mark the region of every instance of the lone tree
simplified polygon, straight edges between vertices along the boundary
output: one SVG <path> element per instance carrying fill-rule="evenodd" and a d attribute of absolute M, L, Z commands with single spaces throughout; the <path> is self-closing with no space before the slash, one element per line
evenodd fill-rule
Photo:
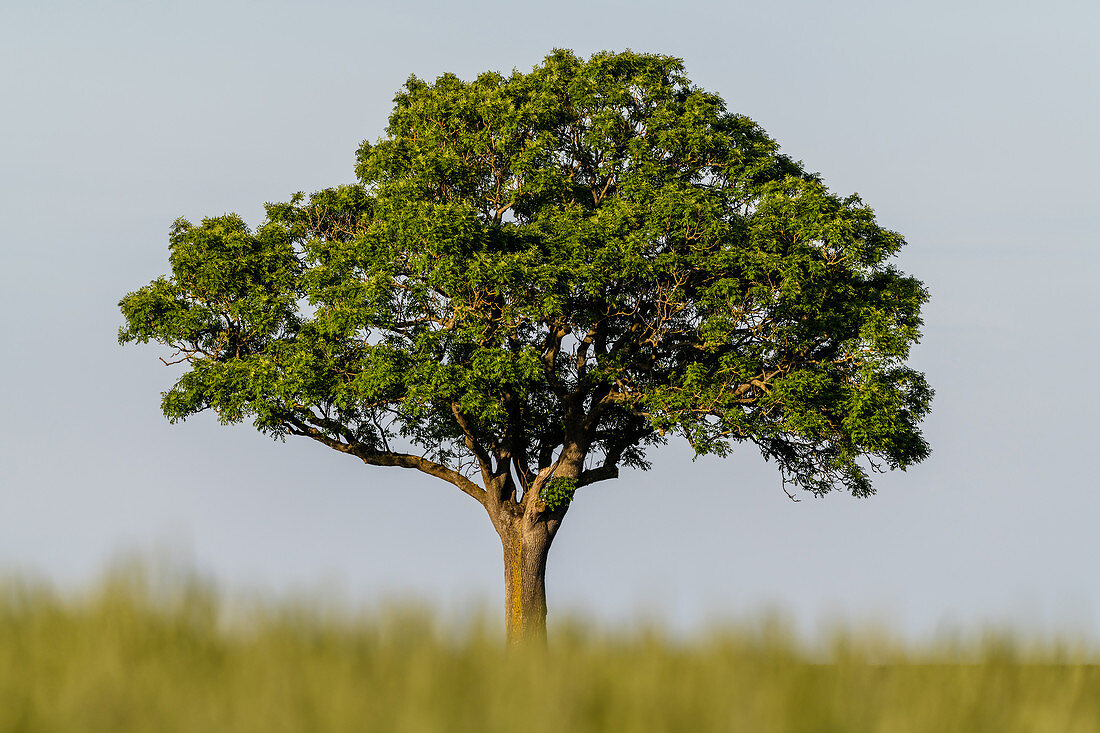
<path fill-rule="evenodd" d="M 223 424 L 248 420 L 273 437 L 304 436 L 371 465 L 415 469 L 452 484 L 484 507 L 503 543 L 507 634 L 510 640 L 545 637 L 545 566 L 551 544 L 579 488 L 618 477 L 621 466 L 646 469 L 648 449 L 680 435 L 700 454 L 725 455 L 742 442 L 754 444 L 793 483 L 819 496 L 839 487 L 861 497 L 873 493 L 867 470 L 907 467 L 930 452 L 917 424 L 928 410 L 932 393 L 923 375 L 904 364 L 918 336 L 926 289 L 888 263 L 905 241 L 882 227 L 857 196 L 837 197 L 745 116 L 727 112 L 722 98 L 691 85 L 678 58 L 627 52 L 580 57 L 557 50 L 528 73 L 485 73 L 469 83 L 447 73 L 431 84 L 412 76 L 397 95 L 385 137 L 357 150 L 357 182 L 266 206 L 267 220 L 254 230 L 232 214 L 171 226 L 169 275 L 123 297 L 119 341 L 167 344 L 189 368 L 163 396 L 162 411 L 172 422 L 211 408 Z"/>

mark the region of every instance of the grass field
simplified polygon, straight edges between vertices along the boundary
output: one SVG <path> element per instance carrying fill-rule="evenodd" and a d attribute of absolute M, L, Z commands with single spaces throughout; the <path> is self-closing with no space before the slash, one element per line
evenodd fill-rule
<path fill-rule="evenodd" d="M 549 651 L 507 652 L 499 641 L 500 631 L 483 622 L 445 631 L 426 614 L 411 611 L 363 615 L 318 611 L 300 602 L 246 603 L 222 597 L 197 580 L 154 583 L 140 571 L 116 573 L 86 593 L 59 594 L 43 586 L 17 580 L 0 583 L 0 732 L 36 731 L 174 732 L 385 731 L 570 732 L 692 731 L 911 732 L 1100 731 L 1100 669 L 1096 655 L 1079 644 L 1030 644 L 1006 635 L 920 648 L 892 643 L 881 635 L 838 634 L 819 649 L 804 649 L 778 626 L 766 622 L 674 641 L 654 630 L 613 633 L 571 624 L 552 626 Z"/>

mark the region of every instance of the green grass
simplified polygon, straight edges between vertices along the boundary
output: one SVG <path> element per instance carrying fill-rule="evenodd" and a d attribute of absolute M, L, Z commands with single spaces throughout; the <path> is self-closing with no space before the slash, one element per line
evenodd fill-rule
<path fill-rule="evenodd" d="M 892 642 L 882 634 L 836 634 L 821 649 L 804 649 L 779 625 L 766 623 L 705 633 L 692 640 L 673 640 L 654 629 L 613 634 L 573 623 L 552 627 L 549 651 L 507 652 L 499 641 L 499 630 L 481 621 L 446 631 L 427 614 L 412 611 L 358 615 L 311 609 L 303 602 L 244 603 L 225 598 L 194 579 L 157 584 L 148 573 L 122 572 L 83 594 L 63 594 L 23 581 L 0 582 L 0 731 L 218 732 L 341 731 L 613 732 L 650 731 L 947 732 L 1100 731 L 1100 668 L 1085 646 L 1053 643 L 1030 645 L 1009 635 L 918 648 Z"/>

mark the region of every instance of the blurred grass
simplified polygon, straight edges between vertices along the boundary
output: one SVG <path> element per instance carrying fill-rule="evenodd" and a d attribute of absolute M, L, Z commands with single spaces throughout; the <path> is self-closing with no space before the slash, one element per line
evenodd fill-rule
<path fill-rule="evenodd" d="M 806 649 L 775 620 L 707 632 L 691 640 L 673 640 L 655 628 L 609 633 L 574 622 L 553 626 L 549 651 L 507 652 L 495 623 L 475 620 L 462 628 L 445 629 L 428 614 L 411 609 L 359 615 L 293 601 L 247 603 L 220 595 L 209 585 L 185 574 L 166 578 L 136 567 L 113 572 L 89 592 L 61 594 L 44 585 L 17 579 L 0 582 L 0 732 L 257 731 L 511 732 L 664 731 L 839 732 L 1100 731 L 1100 673 L 1095 654 L 1083 644 L 1057 643 L 1032 644 L 1006 633 L 919 647 L 897 643 L 882 633 L 837 631 L 821 648 Z"/>

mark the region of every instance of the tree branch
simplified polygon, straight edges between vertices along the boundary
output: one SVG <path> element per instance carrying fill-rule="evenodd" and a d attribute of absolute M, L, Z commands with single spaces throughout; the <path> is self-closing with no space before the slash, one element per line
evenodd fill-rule
<path fill-rule="evenodd" d="M 370 465 L 412 468 L 451 483 L 484 506 L 485 502 L 485 491 L 457 471 L 419 456 L 394 452 L 374 450 L 358 443 L 345 443 L 312 426 L 292 418 L 289 421 L 292 433 L 313 439 L 333 449 L 356 457 Z"/>
<path fill-rule="evenodd" d="M 577 488 L 591 484 L 606 480 L 615 479 L 619 477 L 619 469 L 617 465 L 610 465 L 606 464 L 596 468 L 583 471 L 577 479 Z"/>
<path fill-rule="evenodd" d="M 473 426 L 467 417 L 460 409 L 457 403 L 452 403 L 451 408 L 457 423 L 464 433 L 466 446 L 477 458 L 486 488 L 492 484 L 492 460 L 487 451 L 477 439 Z"/>

